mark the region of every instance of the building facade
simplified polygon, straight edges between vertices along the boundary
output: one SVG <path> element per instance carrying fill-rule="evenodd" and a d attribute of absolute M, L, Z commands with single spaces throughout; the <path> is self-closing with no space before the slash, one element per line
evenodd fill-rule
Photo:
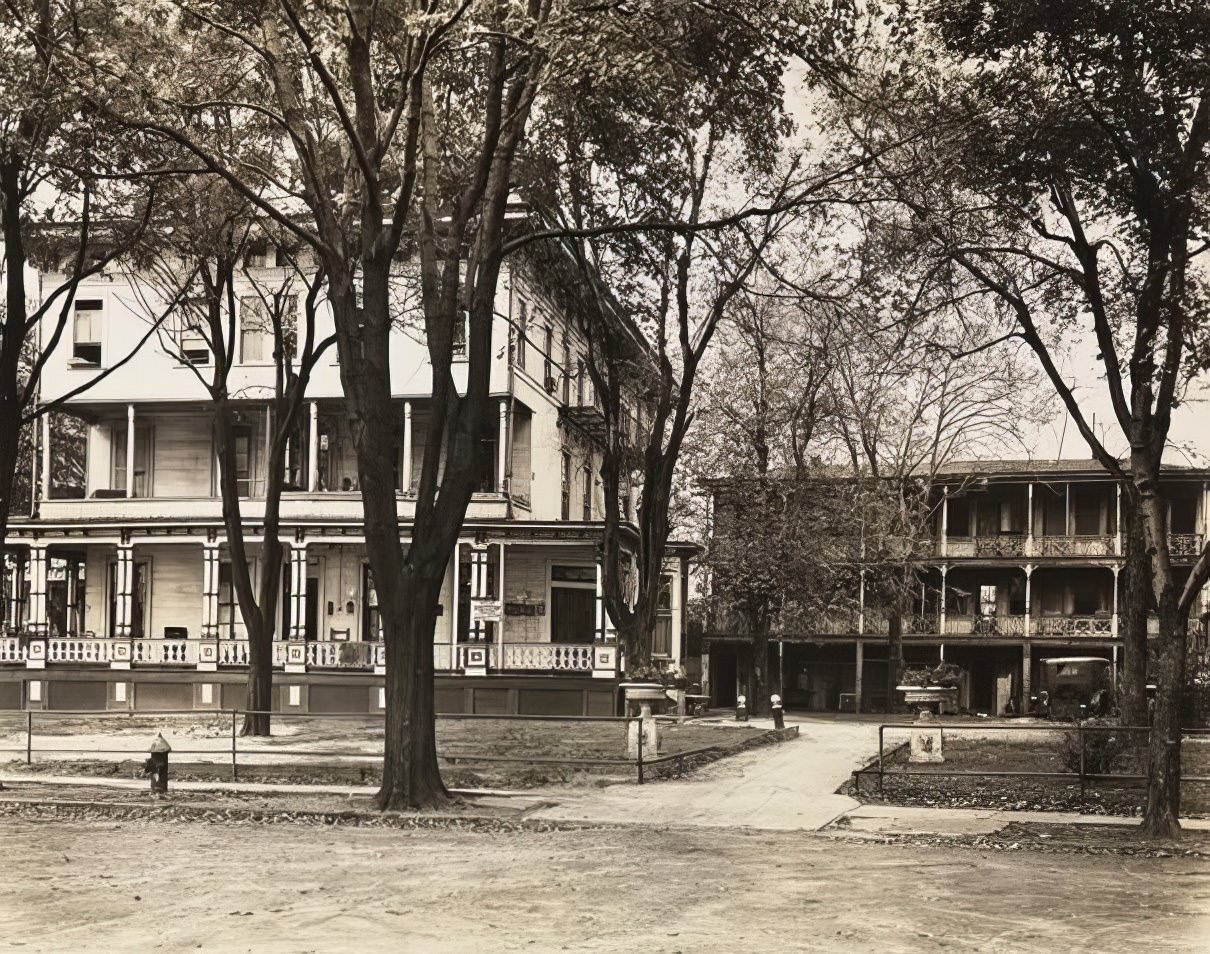
<path fill-rule="evenodd" d="M 163 301 L 141 275 L 113 268 L 80 284 L 67 333 L 43 372 L 43 400 L 53 401 L 106 370 L 112 372 L 65 405 L 86 426 L 84 484 L 65 494 L 53 473 L 58 432 L 48 415 L 39 424 L 33 513 L 11 519 L 4 566 L 4 635 L 0 639 L 0 707 L 187 709 L 244 705 L 247 649 L 224 532 L 209 399 L 196 374 L 212 359 L 204 341 L 188 340 L 189 328 L 157 332 L 139 347 Z M 483 435 L 482 473 L 448 570 L 433 649 L 440 711 L 609 714 L 615 710 L 619 663 L 613 629 L 603 608 L 599 551 L 603 510 L 597 444 L 602 416 L 585 365 L 585 337 L 565 307 L 549 272 L 520 261 L 504 272 L 499 288 L 490 387 L 498 411 Z M 284 564 L 265 567 L 255 555 L 266 482 L 265 451 L 274 373 L 273 338 L 252 285 L 239 294 L 231 393 L 240 395 L 237 454 L 243 515 L 258 574 L 282 574 L 274 658 L 278 707 L 303 711 L 375 711 L 383 705 L 384 652 L 373 579 L 365 552 L 356 460 L 344 408 L 335 348 L 322 358 L 308 387 L 303 421 L 290 445 L 281 511 Z M 431 373 L 422 332 L 402 319 L 391 343 L 392 386 L 398 430 L 397 500 L 405 544 L 423 460 L 425 423 L 430 412 Z M 656 655 L 676 666 L 682 654 L 684 556 L 674 553 L 667 566 L 668 599 L 656 635 Z M 275 282 L 273 255 L 249 260 L 247 280 Z M 321 308 L 318 336 L 331 332 L 331 315 Z"/>
<path fill-rule="evenodd" d="M 1119 611 L 1125 586 L 1121 487 L 1094 461 L 1063 460 L 1051 462 L 958 462 L 944 468 L 934 483 L 930 505 L 932 536 L 918 551 L 926 555 L 916 560 L 917 592 L 910 615 L 900 617 L 906 667 L 952 662 L 963 670 L 959 708 L 992 716 L 1025 711 L 1040 680 L 1042 659 L 1094 655 L 1119 663 L 1124 624 Z M 889 682 L 890 616 L 858 591 L 851 612 L 833 614 L 805 631 L 778 633 L 772 637 L 769 667 L 788 707 L 819 711 L 886 711 L 897 699 Z M 1169 541 L 1178 575 L 1188 575 L 1210 530 L 1210 470 L 1170 467 L 1162 477 L 1170 500 Z M 704 637 L 704 680 L 716 705 L 729 705 L 750 684 L 751 642 L 715 626 Z M 1191 642 L 1204 650 L 1210 603 L 1204 590 L 1190 621 Z"/>

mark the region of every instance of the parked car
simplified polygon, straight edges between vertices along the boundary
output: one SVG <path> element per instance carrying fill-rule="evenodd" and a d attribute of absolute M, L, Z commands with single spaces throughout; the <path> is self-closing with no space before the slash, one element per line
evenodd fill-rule
<path fill-rule="evenodd" d="M 1041 660 L 1041 685 L 1031 710 L 1036 714 L 1053 718 L 1074 720 L 1084 717 L 1109 715 L 1114 707 L 1113 674 L 1111 661 L 1100 657 L 1060 657 Z"/>

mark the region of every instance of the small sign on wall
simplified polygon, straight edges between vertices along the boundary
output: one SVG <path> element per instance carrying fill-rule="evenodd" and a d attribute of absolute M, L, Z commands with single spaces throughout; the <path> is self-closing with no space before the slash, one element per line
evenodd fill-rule
<path fill-rule="evenodd" d="M 544 601 L 538 602 L 509 602 L 504 605 L 504 614 L 507 616 L 545 616 L 545 609 L 546 605 Z"/>

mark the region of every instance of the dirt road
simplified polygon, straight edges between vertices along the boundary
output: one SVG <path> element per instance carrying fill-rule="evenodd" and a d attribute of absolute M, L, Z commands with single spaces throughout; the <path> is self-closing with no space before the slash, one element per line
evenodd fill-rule
<path fill-rule="evenodd" d="M 200 822 L 39 820 L 7 818 L 2 838 L 7 882 L 0 903 L 0 950 L 61 951 L 451 952 L 542 951 L 1028 951 L 1204 951 L 1210 948 L 1210 862 L 1192 858 L 1159 859 L 866 845 L 793 832 L 748 834 L 723 830 L 623 830 L 499 833 L 205 824 Z"/>

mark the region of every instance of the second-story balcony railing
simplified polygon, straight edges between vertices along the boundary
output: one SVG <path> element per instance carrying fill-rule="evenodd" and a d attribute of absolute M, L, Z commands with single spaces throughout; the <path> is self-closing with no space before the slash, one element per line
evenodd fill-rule
<path fill-rule="evenodd" d="M 959 615 L 947 615 L 943 635 L 1013 636 L 1017 637 L 1026 635 L 1026 618 L 1022 616 L 998 615 L 969 616 Z"/>
<path fill-rule="evenodd" d="M 1204 535 L 1200 533 L 1174 533 L 1169 535 L 1169 547 L 1171 556 L 1175 558 L 1187 558 L 1196 559 L 1200 554 L 1204 545 Z"/>
<path fill-rule="evenodd" d="M 1112 636 L 1114 631 L 1113 616 L 1109 614 L 1096 614 L 1092 615 L 1072 615 L 1034 618 L 1031 622 L 1032 636 L 1045 636 L 1068 637 L 1088 636 L 1107 637 Z"/>
<path fill-rule="evenodd" d="M 1071 557 L 1108 556 L 1116 553 L 1116 541 L 1114 536 L 1102 534 L 1088 535 L 1050 535 L 1031 537 L 1022 534 L 1006 533 L 974 537 L 947 537 L 943 545 L 939 540 L 936 547 L 938 555 L 959 558 Z"/>

